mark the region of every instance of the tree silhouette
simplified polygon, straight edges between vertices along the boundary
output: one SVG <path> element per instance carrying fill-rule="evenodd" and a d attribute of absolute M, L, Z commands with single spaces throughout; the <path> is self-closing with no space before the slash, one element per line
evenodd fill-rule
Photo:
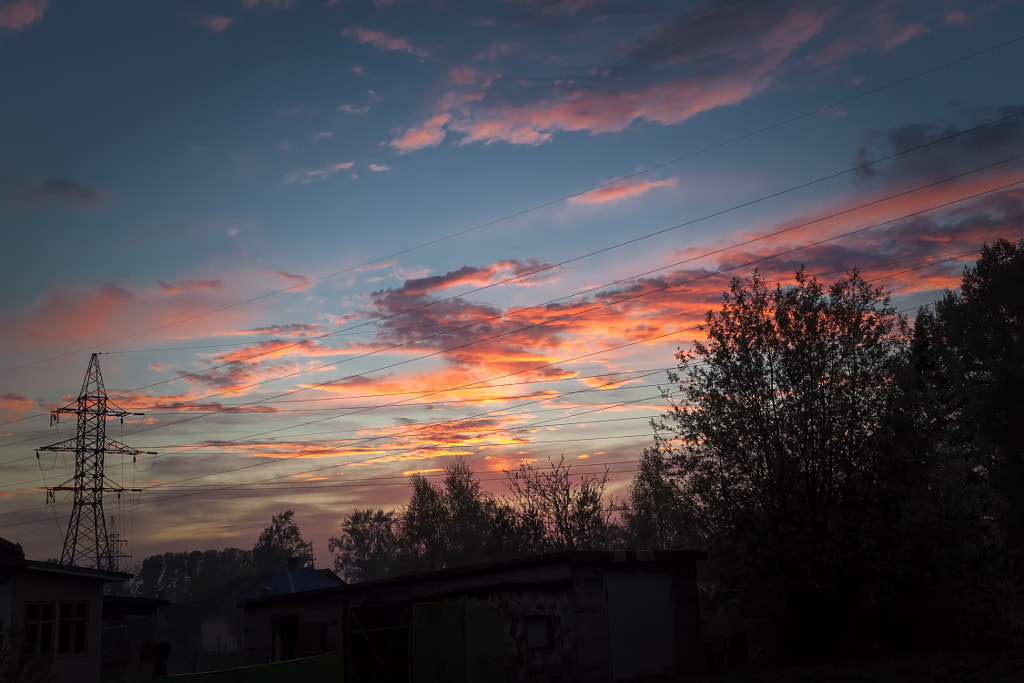
<path fill-rule="evenodd" d="M 312 544 L 303 539 L 298 525 L 294 519 L 294 511 L 290 509 L 272 516 L 271 524 L 261 532 L 252 550 L 253 563 L 258 571 L 270 571 L 287 568 L 289 559 L 296 558 L 299 567 L 313 566 Z"/>
<path fill-rule="evenodd" d="M 679 370 L 670 378 L 680 386 L 675 403 L 656 425 L 656 449 L 668 459 L 680 514 L 709 552 L 717 585 L 749 615 L 768 620 L 786 633 L 787 647 L 812 649 L 839 638 L 868 596 L 865 586 L 874 555 L 869 541 L 876 536 L 878 480 L 887 421 L 898 395 L 894 378 L 906 349 L 906 323 L 881 290 L 865 282 L 855 270 L 827 288 L 801 269 L 790 286 L 770 287 L 756 271 L 746 280 L 733 279 L 720 311 L 709 312 L 702 328 L 708 339 L 677 355 Z"/>

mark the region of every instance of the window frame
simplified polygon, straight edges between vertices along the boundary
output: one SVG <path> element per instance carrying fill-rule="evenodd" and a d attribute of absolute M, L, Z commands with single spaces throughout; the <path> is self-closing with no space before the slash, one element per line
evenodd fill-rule
<path fill-rule="evenodd" d="M 24 625 L 28 644 L 34 651 L 51 652 L 56 656 L 79 655 L 89 652 L 91 639 L 89 635 L 90 613 L 88 600 L 36 600 L 24 602 Z"/>

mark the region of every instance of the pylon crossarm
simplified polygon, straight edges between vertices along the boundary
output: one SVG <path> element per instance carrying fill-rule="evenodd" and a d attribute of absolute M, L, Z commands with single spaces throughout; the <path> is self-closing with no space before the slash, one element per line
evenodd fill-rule
<path fill-rule="evenodd" d="M 35 449 L 38 451 L 61 452 L 76 452 L 76 444 L 74 439 L 61 442 L 42 447 Z"/>
<path fill-rule="evenodd" d="M 143 451 L 130 447 L 112 439 L 108 439 L 104 451 L 109 454 L 117 454 L 130 455 L 134 456 L 142 453 Z"/>

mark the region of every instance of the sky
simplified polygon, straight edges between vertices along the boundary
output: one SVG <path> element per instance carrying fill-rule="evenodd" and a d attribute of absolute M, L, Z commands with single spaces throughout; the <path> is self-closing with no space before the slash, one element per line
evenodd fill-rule
<path fill-rule="evenodd" d="M 565 458 L 577 473 L 609 472 L 609 493 L 621 498 L 661 410 L 676 352 L 700 338 L 699 323 L 732 279 L 757 269 L 771 281 L 787 282 L 799 267 L 827 282 L 853 268 L 890 291 L 895 306 L 911 314 L 955 285 L 984 242 L 1024 237 L 1024 4 L 1007 0 L 705 0 L 105 0 L 0 0 L 0 532 L 34 559 L 59 557 L 71 504 L 66 491 L 48 503 L 45 490 L 72 478 L 73 456 L 36 449 L 74 436 L 73 415 L 52 423 L 49 412 L 76 399 L 92 352 L 98 356 L 110 401 L 132 415 L 108 422 L 107 435 L 143 452 L 135 458 L 107 455 L 109 481 L 140 492 L 106 495 L 105 506 L 135 560 L 160 552 L 251 545 L 273 514 L 292 508 L 322 567 L 331 564 L 326 542 L 353 508 L 399 506 L 408 499 L 408 474 L 434 476 L 461 455 L 495 494 L 503 492 L 503 470 Z"/>

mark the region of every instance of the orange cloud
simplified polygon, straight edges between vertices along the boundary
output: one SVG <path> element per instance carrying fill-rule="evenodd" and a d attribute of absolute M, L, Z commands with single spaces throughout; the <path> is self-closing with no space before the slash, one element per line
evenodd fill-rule
<path fill-rule="evenodd" d="M 580 195 L 568 199 L 569 203 L 599 204 L 618 201 L 624 199 L 639 196 L 657 187 L 673 187 L 677 184 L 675 177 L 659 181 L 654 181 L 627 179 L 603 186 Z"/>
<path fill-rule="evenodd" d="M 26 397 L 20 395 L 9 393 L 0 394 L 0 411 L 8 411 L 17 413 L 24 412 L 32 409 L 34 404 L 32 400 Z"/>

